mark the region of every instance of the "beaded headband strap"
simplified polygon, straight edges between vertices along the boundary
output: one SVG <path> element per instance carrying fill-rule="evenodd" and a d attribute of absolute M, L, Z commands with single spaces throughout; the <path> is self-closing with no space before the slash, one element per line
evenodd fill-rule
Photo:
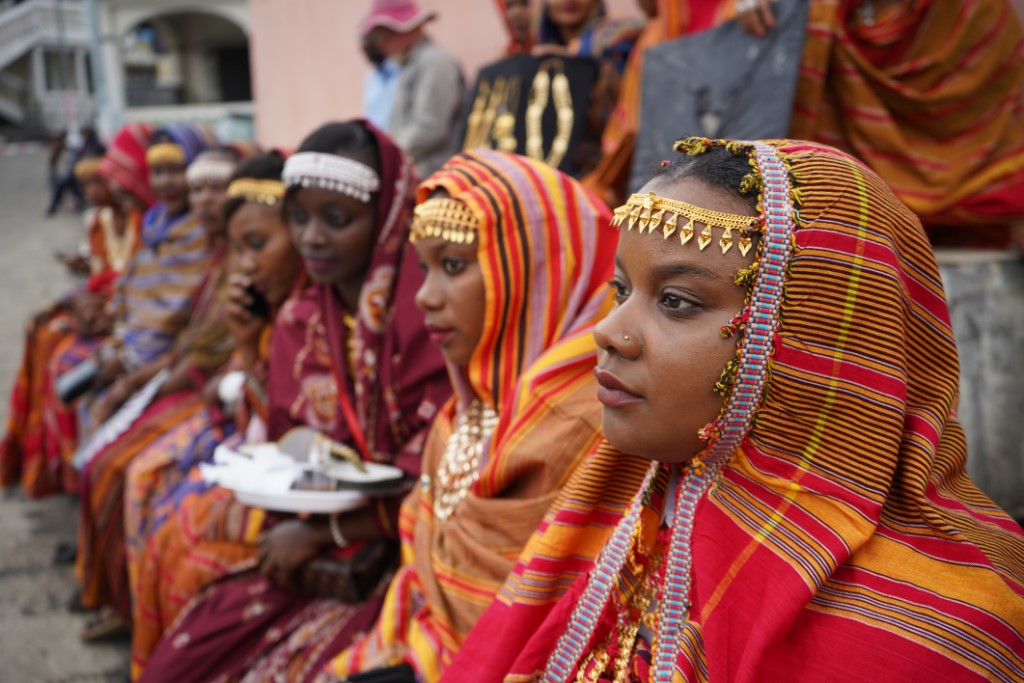
<path fill-rule="evenodd" d="M 164 142 L 155 144 L 149 147 L 146 153 L 146 161 L 148 165 L 153 165 L 161 163 L 172 163 L 185 165 L 187 161 L 186 154 L 184 148 L 175 143 Z"/>
<path fill-rule="evenodd" d="M 226 183 L 230 178 L 236 166 L 235 162 L 223 159 L 199 159 L 188 166 L 186 173 L 186 180 L 192 186 L 208 183 Z"/>
<path fill-rule="evenodd" d="M 719 245 L 723 254 L 729 251 L 734 241 L 732 230 L 739 230 L 738 247 L 742 255 L 746 256 L 752 245 L 750 234 L 757 231 L 758 217 L 714 211 L 690 204 L 662 197 L 651 191 L 647 194 L 633 194 L 625 204 L 614 210 L 612 225 L 619 228 L 628 219 L 627 229 L 631 230 L 638 225 L 640 233 L 653 232 L 660 226 L 665 240 L 678 230 L 681 244 L 685 245 L 694 235 L 694 222 L 703 223 L 704 227 L 697 239 L 701 252 L 713 241 L 712 226 L 724 229 Z M 680 227 L 677 222 L 681 216 L 687 219 L 686 224 Z"/>
<path fill-rule="evenodd" d="M 282 179 L 286 187 L 319 188 L 348 195 L 362 202 L 369 202 L 371 193 L 380 189 L 380 178 L 375 170 L 363 163 L 337 155 L 312 152 L 300 152 L 289 157 L 285 163 Z"/>
<path fill-rule="evenodd" d="M 465 203 L 454 199 L 438 197 L 430 199 L 415 207 L 410 234 L 410 241 L 415 242 L 420 239 L 435 237 L 457 244 L 471 244 L 475 242 L 479 225 L 478 218 Z"/>
<path fill-rule="evenodd" d="M 231 182 L 227 190 L 228 199 L 237 198 L 242 198 L 246 201 L 271 206 L 278 204 L 285 194 L 286 189 L 284 183 L 276 180 L 266 179 L 239 178 Z"/>
<path fill-rule="evenodd" d="M 80 180 L 90 177 L 97 174 L 99 170 L 102 161 L 102 157 L 94 157 L 80 160 L 74 165 L 73 172 L 76 178 Z"/>

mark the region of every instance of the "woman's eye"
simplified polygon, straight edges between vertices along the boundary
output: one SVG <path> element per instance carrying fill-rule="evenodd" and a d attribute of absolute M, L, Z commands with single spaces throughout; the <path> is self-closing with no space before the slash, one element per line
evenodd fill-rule
<path fill-rule="evenodd" d="M 620 304 L 624 302 L 628 296 L 628 291 L 625 285 L 621 282 L 617 280 L 610 280 L 609 285 L 613 290 L 614 294 L 613 295 L 616 303 Z"/>
<path fill-rule="evenodd" d="M 347 225 L 352 220 L 347 214 L 336 211 L 331 211 L 324 215 L 325 222 L 330 226 L 339 228 Z"/>
<path fill-rule="evenodd" d="M 451 258 L 444 258 L 442 261 L 442 266 L 446 274 L 451 275 L 456 275 L 462 272 L 466 268 L 466 263 L 462 260 Z"/>
<path fill-rule="evenodd" d="M 246 245 L 250 250 L 258 252 L 262 250 L 265 245 L 265 240 L 259 239 L 250 239 L 246 241 Z"/>
<path fill-rule="evenodd" d="M 696 307 L 693 303 L 676 294 L 666 292 L 663 293 L 659 302 L 664 308 L 675 311 L 682 311 Z"/>
<path fill-rule="evenodd" d="M 308 221 L 308 217 L 305 211 L 297 207 L 291 207 L 288 211 L 288 216 L 289 222 L 295 225 L 303 225 Z"/>

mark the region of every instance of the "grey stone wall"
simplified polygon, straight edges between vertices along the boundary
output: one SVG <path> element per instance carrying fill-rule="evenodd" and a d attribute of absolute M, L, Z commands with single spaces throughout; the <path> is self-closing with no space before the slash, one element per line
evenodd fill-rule
<path fill-rule="evenodd" d="M 1016 256 L 996 252 L 969 254 L 939 251 L 938 256 L 960 358 L 961 390 L 958 415 L 966 433 L 968 449 L 967 469 L 973 480 L 992 498 L 1017 519 L 1024 518 L 1024 262 Z"/>

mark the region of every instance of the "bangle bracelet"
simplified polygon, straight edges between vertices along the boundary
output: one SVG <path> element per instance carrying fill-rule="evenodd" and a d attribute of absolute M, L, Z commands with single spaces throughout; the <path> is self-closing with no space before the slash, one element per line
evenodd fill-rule
<path fill-rule="evenodd" d="M 332 538 L 335 544 L 340 548 L 347 547 L 348 543 L 341 531 L 338 522 L 338 515 L 330 515 L 329 520 L 329 526 Z"/>

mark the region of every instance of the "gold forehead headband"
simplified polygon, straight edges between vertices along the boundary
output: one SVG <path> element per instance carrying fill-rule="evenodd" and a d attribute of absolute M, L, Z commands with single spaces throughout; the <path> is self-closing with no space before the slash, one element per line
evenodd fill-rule
<path fill-rule="evenodd" d="M 665 240 L 678 230 L 680 241 L 683 246 L 692 239 L 695 233 L 694 222 L 706 225 L 696 239 L 701 252 L 713 241 L 712 227 L 722 228 L 724 232 L 718 243 L 723 254 L 729 251 L 734 241 L 732 230 L 739 231 L 738 247 L 742 255 L 746 256 L 752 245 L 750 234 L 756 231 L 757 217 L 713 211 L 690 204 L 662 197 L 652 192 L 646 194 L 633 194 L 625 204 L 614 211 L 612 225 L 619 227 L 628 220 L 627 229 L 631 230 L 638 225 L 640 233 L 653 232 L 660 226 Z M 688 219 L 684 225 L 679 226 L 680 217 Z"/>
<path fill-rule="evenodd" d="M 155 144 L 148 148 L 146 155 L 146 161 L 148 165 L 152 165 L 160 163 L 173 163 L 185 165 L 186 161 L 186 155 L 184 149 L 179 145 L 175 143 L 164 142 Z"/>
<path fill-rule="evenodd" d="M 283 182 L 271 179 L 240 178 L 231 182 L 227 190 L 227 198 L 242 198 L 246 201 L 270 206 L 274 206 L 284 197 L 286 189 Z"/>
<path fill-rule="evenodd" d="M 411 242 L 430 237 L 439 237 L 444 240 L 458 244 L 471 244 L 475 242 L 479 224 L 476 216 L 465 203 L 449 198 L 432 198 L 415 207 L 410 236 Z"/>
<path fill-rule="evenodd" d="M 102 159 L 99 157 L 89 157 L 78 162 L 74 165 L 73 172 L 77 179 L 83 180 L 92 176 L 98 173 Z"/>

